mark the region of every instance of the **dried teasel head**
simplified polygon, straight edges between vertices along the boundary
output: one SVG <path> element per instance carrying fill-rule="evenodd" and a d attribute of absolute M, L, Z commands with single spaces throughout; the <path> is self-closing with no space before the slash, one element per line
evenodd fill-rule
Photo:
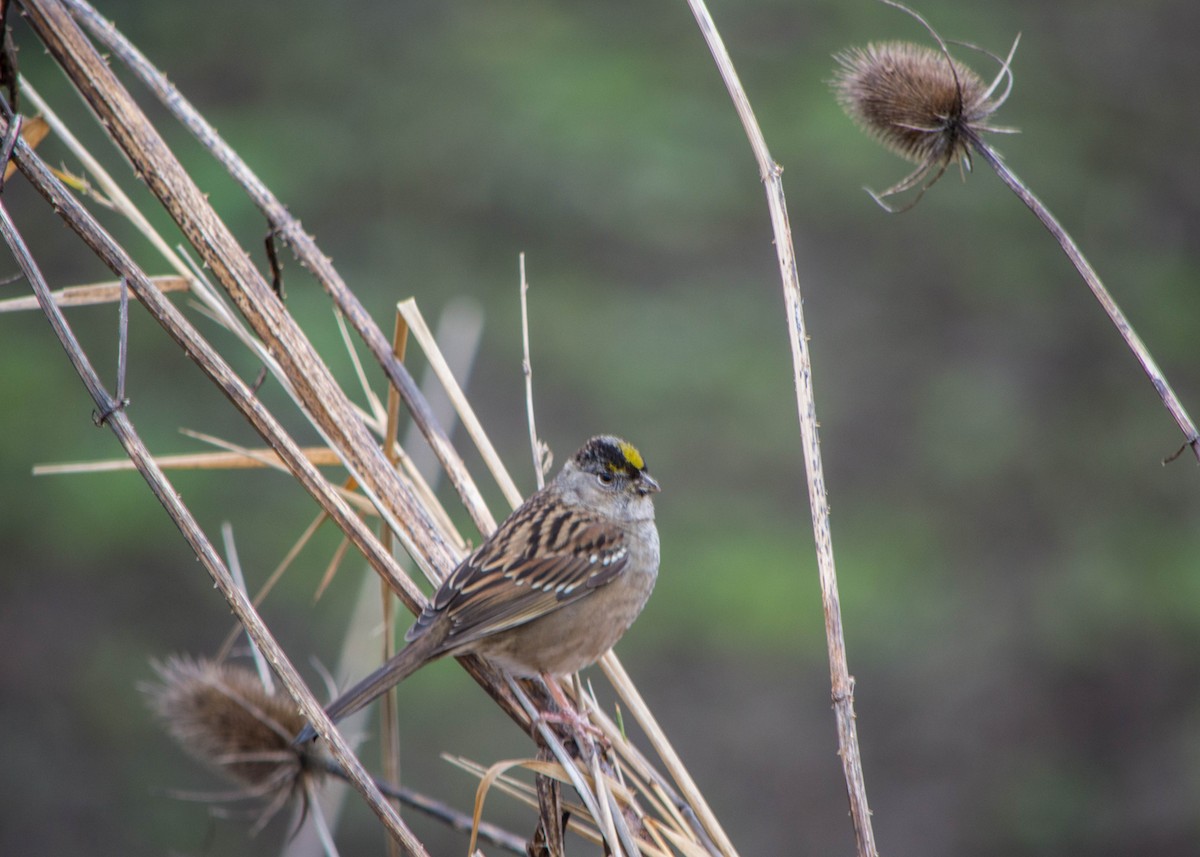
<path fill-rule="evenodd" d="M 883 0 L 915 17 L 939 43 L 936 49 L 905 42 L 870 43 L 864 48 L 851 48 L 834 56 L 839 66 L 832 83 L 838 101 L 849 116 L 868 133 L 896 153 L 917 164 L 917 168 L 898 183 L 873 197 L 887 210 L 893 210 L 882 200 L 921 185 L 916 198 L 905 209 L 912 207 L 955 161 L 966 172 L 971 168 L 971 147 L 982 132 L 1011 132 L 1015 130 L 991 125 L 988 120 L 1007 98 L 1013 85 L 1010 63 L 1018 42 L 1002 62 L 1000 71 L 990 85 L 951 55 L 945 42 L 917 13 L 889 0 Z M 1005 88 L 998 96 L 996 92 L 1003 82 Z"/>
<path fill-rule="evenodd" d="M 285 694 L 266 690 L 256 673 L 237 665 L 178 656 L 154 665 L 160 682 L 142 686 L 151 705 L 177 743 L 190 755 L 241 785 L 244 789 L 231 797 L 265 799 L 267 804 L 255 828 L 261 828 L 297 792 L 306 799 L 311 778 L 320 775 L 303 752 L 292 747 L 292 738 L 306 725 L 294 702 Z"/>

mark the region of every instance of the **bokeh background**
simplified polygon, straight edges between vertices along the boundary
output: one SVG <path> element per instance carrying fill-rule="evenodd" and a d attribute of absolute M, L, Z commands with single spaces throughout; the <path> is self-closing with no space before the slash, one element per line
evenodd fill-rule
<path fill-rule="evenodd" d="M 764 197 L 744 135 L 685 4 L 484 2 L 188 3 L 107 0 L 101 7 L 183 90 L 302 220 L 386 331 L 397 300 L 415 295 L 429 319 L 464 299 L 484 313 L 485 328 L 468 393 L 523 488 L 531 488 L 519 347 L 517 252 L 527 252 L 538 425 L 560 459 L 595 431 L 621 432 L 640 446 L 665 488 L 658 506 L 665 558 L 658 591 L 619 651 L 743 854 L 852 854 L 853 842 L 838 759 L 782 302 Z M 1195 854 L 1200 832 L 1200 477 L 1189 456 L 1162 467 L 1182 439 L 1118 337 L 1040 226 L 988 171 L 948 176 L 910 213 L 888 216 L 860 188 L 888 186 L 910 168 L 863 136 L 839 111 L 827 87 L 837 49 L 879 38 L 928 39 L 911 19 L 876 2 L 742 0 L 712 8 L 784 176 L 801 271 L 865 771 L 881 852 L 888 855 Z M 211 818 L 205 805 L 171 798 L 170 788 L 221 789 L 165 738 L 135 688 L 169 652 L 212 653 L 231 625 L 226 607 L 138 476 L 31 477 L 34 463 L 116 457 L 118 444 L 91 424 L 91 405 L 40 315 L 0 316 L 4 440 L 0 450 L 0 729 L 6 734 L 0 853 L 270 854 L 287 834 L 281 821 L 250 841 L 243 822 Z M 943 34 L 1003 53 L 1019 31 L 1015 92 L 996 120 L 1022 129 L 996 144 L 1081 243 L 1193 412 L 1200 412 L 1200 169 L 1197 165 L 1200 6 L 1186 0 L 961 3 L 927 0 L 920 9 Z M 475 784 L 437 758 L 444 749 L 492 762 L 529 746 L 449 664 L 423 671 L 400 693 L 408 780 L 466 807 Z M 181 426 L 252 444 L 255 438 L 145 316 L 132 313 L 130 414 L 158 453 L 198 450 Z M 251 585 L 264 579 L 315 512 L 310 500 L 278 473 L 178 474 L 175 484 L 211 534 L 231 520 Z M 351 561 L 319 603 L 311 596 L 338 540 L 323 532 L 264 610 L 298 661 L 332 663 L 363 569 Z M 19 178 L 4 195 L 56 287 L 107 275 Z M 265 225 L 230 180 L 167 121 L 168 139 L 258 260 Z M 322 293 L 285 254 L 288 302 L 348 385 L 353 380 Z M 24 71 L 115 168 L 122 168 L 25 27 L 14 21 Z M 68 315 L 109 378 L 115 365 L 115 307 L 71 310 Z M 340 838 L 345 853 L 380 853 L 383 834 L 354 800 Z M 496 796 L 488 812 L 525 833 L 532 817 Z M 415 820 L 437 854 L 458 853 L 466 843 Z M 208 325 L 249 378 L 256 364 Z M 43 152 L 73 167 L 67 152 L 50 140 Z M 962 54 L 987 77 L 991 60 Z"/>

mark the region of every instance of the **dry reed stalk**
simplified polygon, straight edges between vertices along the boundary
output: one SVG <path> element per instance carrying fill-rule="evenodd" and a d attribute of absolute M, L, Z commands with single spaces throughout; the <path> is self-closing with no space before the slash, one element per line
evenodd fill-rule
<path fill-rule="evenodd" d="M 205 197 L 61 4 L 52 0 L 25 0 L 22 5 L 37 35 L 82 94 L 155 195 L 159 199 L 275 359 L 282 365 L 308 418 L 338 452 L 349 470 L 414 554 L 433 567 L 449 567 L 453 558 L 405 483 L 392 477 L 385 458 L 353 411 L 346 396 L 308 340 L 211 206 Z"/>
<path fill-rule="evenodd" d="M 410 585 L 390 556 L 380 551 L 369 530 L 322 478 L 283 429 L 219 355 L 153 284 L 29 148 L 18 143 L 13 155 L 22 172 L 103 262 L 127 281 L 142 303 L 282 456 L 299 479 L 345 529 L 355 534 L 357 543 L 380 573 L 388 575 L 402 589 Z M 106 423 L 115 431 L 140 471 L 215 580 L 242 623 L 268 655 L 289 690 L 301 705 L 306 717 L 315 722 L 327 721 L 322 709 L 303 684 L 247 600 L 233 582 L 212 547 L 140 441 L 125 415 L 116 409 Z M 37 290 L 43 312 L 50 319 L 102 413 L 114 411 L 114 403 L 92 371 L 34 268 L 26 274 L 43 287 Z M 405 840 L 412 837 L 378 793 L 339 735 L 331 738 L 333 757 L 351 773 L 353 782 L 392 834 Z M 0 133 L 9 131 L 9 122 L 0 118 Z M 420 597 L 419 590 L 413 590 L 408 597 Z"/>
<path fill-rule="evenodd" d="M 45 315 L 100 412 L 108 415 L 106 422 L 211 576 L 253 640 L 268 657 L 273 667 L 310 722 L 328 721 L 324 712 L 242 591 L 236 584 L 220 557 L 164 474 L 156 465 L 130 420 L 103 385 L 53 299 L 37 265 L 12 221 L 5 206 L 0 203 L 0 231 L 33 288 Z M 427 853 L 392 808 L 387 804 L 365 770 L 338 734 L 330 738 L 330 751 L 392 835 L 404 843 L 415 856 Z M 17 145 L 17 161 L 22 171 L 29 176 L 33 150 Z M 12 129 L 8 121 L 3 121 L 1 132 L 7 135 Z"/>
<path fill-rule="evenodd" d="M 56 0 L 26 0 L 22 3 L 36 32 L 176 222 L 265 345 L 267 361 L 388 524 L 429 578 L 436 580 L 452 566 L 464 541 L 426 503 L 415 481 L 397 472 L 368 431 L 365 418 L 349 401 L 277 297 L 125 91 Z M 24 173 L 100 259 L 114 271 L 163 327 L 254 426 L 286 466 L 414 612 L 422 606 L 424 597 L 334 486 L 327 482 L 252 392 L 54 176 L 26 145 L 16 144 L 16 161 Z M 374 340 L 375 327 L 305 234 L 230 151 L 225 161 L 276 221 L 307 265 L 312 266 L 382 365 L 453 479 L 471 515 L 486 533 L 493 523 L 459 457 L 441 436 L 419 391 L 405 388 L 407 373 L 390 346 L 381 359 Z M 498 674 L 476 658 L 462 658 L 465 667 L 522 726 L 535 722 L 596 820 L 606 826 L 614 853 L 639 854 L 639 845 L 625 821 L 628 808 L 607 786 L 607 762 L 591 756 L 585 766 L 605 776 L 591 778 L 598 787 L 593 795 L 587 776 L 540 716 L 539 708 L 518 685 L 506 689 Z M 336 760 L 352 773 L 355 784 L 393 834 L 409 845 L 409 834 L 366 779 L 356 774 L 347 748 L 267 634 L 243 593 L 234 585 L 201 533 L 194 549 L 214 555 L 206 564 L 255 640 L 282 671 L 286 689 L 298 699 L 306 716 L 330 737 Z M 709 853 L 735 854 L 706 806 L 665 817 L 656 827 Z M 162 476 L 143 446 L 134 459 L 148 479 Z M 186 530 L 186 512 L 173 494 L 174 505 L 163 502 Z M 667 759 L 674 777 L 689 780 L 676 759 Z M 111 396 L 95 395 L 102 413 L 113 409 Z M 645 779 L 660 793 L 665 782 L 656 772 Z M 705 834 L 697 839 L 690 821 L 702 818 Z M 506 474 L 498 459 L 490 464 L 502 485 Z M 124 430 L 128 417 L 117 411 L 114 430 Z M 191 271 L 193 287 L 203 287 L 203 276 Z M 220 318 L 224 307 L 213 301 L 208 308 Z M 636 749 L 621 747 L 621 756 L 636 757 Z M 43 301 L 43 311 L 51 316 L 52 302 Z M 624 691 L 640 702 L 632 686 Z M 246 344 L 261 347 L 246 333 Z"/>
<path fill-rule="evenodd" d="M 273 232 L 289 245 L 303 264 L 319 282 L 364 341 L 404 401 L 481 532 L 490 533 L 495 523 L 461 460 L 432 416 L 427 403 L 404 366 L 393 356 L 390 343 L 323 253 L 297 220 L 217 133 L 146 58 L 107 21 L 83 0 L 69 0 L 66 4 L 74 15 L 143 82 L 164 105 L 230 173 L 268 220 Z M 123 139 L 128 139 L 123 128 L 114 127 L 115 138 L 124 147 Z M 254 276 L 252 291 L 245 297 L 261 298 L 257 286 L 260 278 Z M 112 110 L 96 110 L 103 117 Z M 167 199 L 160 195 L 160 199 L 171 209 Z M 50 33 L 51 41 L 59 39 Z M 29 5 L 40 5 L 30 0 Z"/>
<path fill-rule="evenodd" d="M 831 676 L 833 706 L 837 724 L 839 753 L 846 782 L 859 857 L 876 857 L 877 851 L 863 776 L 854 709 L 854 680 L 848 669 L 830 527 L 829 512 L 818 433 L 811 363 L 795 256 L 782 181 L 782 167 L 773 160 L 736 70 L 703 0 L 688 0 L 703 36 L 721 74 L 750 143 L 765 187 L 786 308 L 787 324 L 792 353 L 801 438 L 820 581 Z"/>

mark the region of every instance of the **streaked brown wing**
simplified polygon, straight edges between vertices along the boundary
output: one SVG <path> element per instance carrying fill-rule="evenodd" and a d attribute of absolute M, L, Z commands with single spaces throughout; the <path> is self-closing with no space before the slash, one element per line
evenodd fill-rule
<path fill-rule="evenodd" d="M 452 621 L 445 648 L 452 648 L 525 623 L 582 598 L 617 577 L 627 565 L 628 550 L 622 530 L 575 511 L 558 513 L 538 521 L 533 518 L 534 509 L 522 507 L 490 539 L 461 563 L 439 589 L 430 605 L 407 635 L 410 640 L 420 635 L 441 614 Z"/>

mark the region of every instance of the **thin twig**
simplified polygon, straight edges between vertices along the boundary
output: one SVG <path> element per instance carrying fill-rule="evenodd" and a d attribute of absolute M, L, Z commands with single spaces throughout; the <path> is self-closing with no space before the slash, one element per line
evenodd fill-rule
<path fill-rule="evenodd" d="M 248 590 L 238 554 L 232 525 L 228 520 L 221 524 L 221 533 L 226 555 L 226 563 L 233 581 L 242 592 L 248 594 Z M 253 638 L 248 637 L 251 656 L 263 688 L 269 696 L 275 693 L 274 683 L 269 669 L 261 651 L 254 643 Z"/>
<path fill-rule="evenodd" d="M 544 487 L 548 461 L 543 452 L 543 446 L 537 434 L 533 399 L 532 368 L 530 354 L 530 345 L 528 311 L 528 283 L 525 266 L 525 255 L 523 251 L 519 255 L 520 285 L 520 300 L 522 324 L 523 359 L 522 366 L 525 383 L 527 412 L 527 417 L 536 483 L 539 490 Z"/>
<path fill-rule="evenodd" d="M 1142 368 L 1185 438 L 1185 443 L 1200 462 L 1200 432 L 1148 350 L 1074 240 L 1044 204 L 1011 170 L 995 150 L 975 133 L 968 129 L 967 140 L 1003 181 L 1031 211 L 1054 238 L 1093 294 Z"/>
<path fill-rule="evenodd" d="M 128 351 L 128 333 L 129 329 L 128 300 L 129 292 L 127 279 L 120 279 L 118 363 L 116 389 L 116 397 L 119 407 L 125 407 L 128 403 L 126 396 L 126 386 Z"/>
<path fill-rule="evenodd" d="M 854 682 L 847 664 L 829 516 L 812 381 L 812 370 L 794 250 L 782 181 L 782 168 L 773 159 L 730 57 L 703 0 L 688 0 L 745 130 L 765 186 L 784 295 L 793 362 L 801 436 L 822 595 L 831 677 L 831 694 L 837 723 L 839 750 L 848 791 L 851 813 L 860 857 L 875 857 L 877 853 L 862 771 L 853 701 Z"/>
<path fill-rule="evenodd" d="M 130 403 L 125 394 L 127 365 L 129 320 L 128 315 L 128 283 L 123 277 L 120 282 L 120 287 L 118 317 L 118 353 L 115 401 L 114 409 L 123 409 Z M 96 425 L 103 425 L 111 415 L 111 411 L 97 415 Z M 1 163 L 7 163 L 10 150 Z M 11 128 L 16 128 L 18 124 L 15 120 Z"/>

